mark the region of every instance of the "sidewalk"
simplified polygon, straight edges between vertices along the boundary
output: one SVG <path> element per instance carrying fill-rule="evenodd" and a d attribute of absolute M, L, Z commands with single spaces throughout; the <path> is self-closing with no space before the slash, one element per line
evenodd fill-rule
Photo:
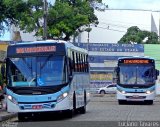
<path fill-rule="evenodd" d="M 4 109 L 0 109 L 0 122 L 4 121 L 17 116 L 17 114 L 15 113 L 9 113 Z"/>

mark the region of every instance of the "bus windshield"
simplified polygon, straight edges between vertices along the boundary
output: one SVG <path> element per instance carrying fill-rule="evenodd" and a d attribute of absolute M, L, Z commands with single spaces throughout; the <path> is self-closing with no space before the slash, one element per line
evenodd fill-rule
<path fill-rule="evenodd" d="M 154 67 L 152 66 L 142 66 L 130 65 L 128 66 L 120 66 L 120 84 L 127 85 L 146 85 L 153 84 L 154 82 L 154 75 L 153 77 L 154 73 L 153 75 L 154 71 Z"/>
<path fill-rule="evenodd" d="M 49 55 L 51 56 L 34 57 L 16 58 L 12 58 L 10 59 L 9 70 L 8 68 L 9 74 L 9 84 L 12 86 L 20 87 L 39 86 L 50 86 L 59 85 L 65 83 L 65 79 L 64 58 L 63 56 L 57 56 Z"/>

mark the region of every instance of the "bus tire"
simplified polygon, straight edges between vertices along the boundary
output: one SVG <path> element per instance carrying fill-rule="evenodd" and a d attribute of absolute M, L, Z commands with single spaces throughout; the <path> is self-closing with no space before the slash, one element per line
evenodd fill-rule
<path fill-rule="evenodd" d="M 74 91 L 73 98 L 73 112 L 76 113 L 76 95 Z"/>
<path fill-rule="evenodd" d="M 118 100 L 119 105 L 121 105 L 125 104 L 125 101 L 123 100 Z"/>
<path fill-rule="evenodd" d="M 26 120 L 25 117 L 25 113 L 18 113 L 18 120 L 21 121 L 25 121 Z"/>
<path fill-rule="evenodd" d="M 67 110 L 66 113 L 66 117 L 68 118 L 72 118 L 74 114 L 73 110 Z"/>
<path fill-rule="evenodd" d="M 73 98 L 73 109 L 69 110 L 67 110 L 67 114 L 66 114 L 68 118 L 72 118 L 74 114 L 75 112 L 76 114 L 76 95 L 74 91 Z"/>
<path fill-rule="evenodd" d="M 86 112 L 87 99 L 86 98 L 86 90 L 84 93 L 84 106 L 80 107 L 79 111 L 81 114 L 85 114 Z"/>
<path fill-rule="evenodd" d="M 146 103 L 148 105 L 153 105 L 153 100 L 147 100 Z"/>

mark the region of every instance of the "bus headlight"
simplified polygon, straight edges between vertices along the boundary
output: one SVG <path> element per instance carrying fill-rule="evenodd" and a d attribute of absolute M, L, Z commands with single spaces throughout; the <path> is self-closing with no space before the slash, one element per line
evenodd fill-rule
<path fill-rule="evenodd" d="M 57 98 L 57 102 L 61 101 L 62 100 L 68 96 L 68 92 L 66 92 L 64 93 Z"/>
<path fill-rule="evenodd" d="M 121 91 L 122 95 L 123 94 L 127 93 L 125 91 Z"/>
<path fill-rule="evenodd" d="M 147 94 L 151 94 L 151 91 L 147 90 L 146 93 Z"/>
<path fill-rule="evenodd" d="M 125 91 L 118 88 L 116 89 L 123 94 L 127 94 L 126 93 Z"/>
<path fill-rule="evenodd" d="M 15 98 L 10 95 L 8 95 L 8 99 L 15 104 L 18 104 Z"/>
<path fill-rule="evenodd" d="M 62 94 L 63 98 L 67 97 L 68 95 L 68 93 L 66 92 Z"/>
<path fill-rule="evenodd" d="M 126 94 L 126 91 L 123 90 L 119 88 L 117 88 L 117 91 L 121 92 L 122 94 Z"/>

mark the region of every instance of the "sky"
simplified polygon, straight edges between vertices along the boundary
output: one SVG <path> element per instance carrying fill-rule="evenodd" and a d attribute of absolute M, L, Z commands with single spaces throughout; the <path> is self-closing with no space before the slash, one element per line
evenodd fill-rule
<path fill-rule="evenodd" d="M 104 3 L 109 6 L 109 9 L 135 9 L 150 10 L 155 11 L 160 10 L 160 0 L 103 0 Z M 9 32 L 6 31 L 4 35 L 1 38 L 0 36 L 0 40 L 8 40 L 10 39 L 10 35 Z M 48 0 L 49 3 L 50 1 L 53 5 L 54 1 L 55 0 Z"/>
<path fill-rule="evenodd" d="M 102 1 L 108 5 L 110 9 L 138 9 L 147 10 L 151 10 L 155 11 L 156 10 L 160 10 L 160 0 L 104 0 Z"/>

